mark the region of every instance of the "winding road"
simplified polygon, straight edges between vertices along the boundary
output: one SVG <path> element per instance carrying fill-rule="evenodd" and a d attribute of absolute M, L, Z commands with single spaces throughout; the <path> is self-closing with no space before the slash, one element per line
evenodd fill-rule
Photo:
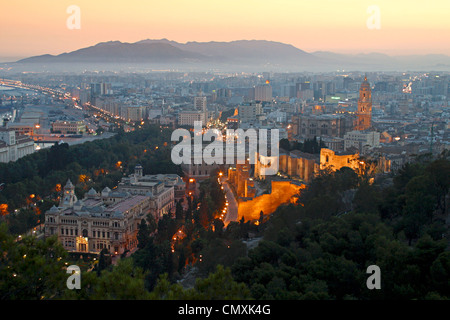
<path fill-rule="evenodd" d="M 224 220 L 225 227 L 227 226 L 229 222 L 234 221 L 238 221 L 238 204 L 230 187 L 227 181 L 226 177 L 221 177 L 221 182 L 223 186 L 226 193 L 227 200 L 229 204 L 228 207 Z"/>

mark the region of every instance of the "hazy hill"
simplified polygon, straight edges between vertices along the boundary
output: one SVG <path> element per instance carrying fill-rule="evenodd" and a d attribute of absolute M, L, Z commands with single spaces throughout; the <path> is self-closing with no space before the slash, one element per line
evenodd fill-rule
<path fill-rule="evenodd" d="M 291 45 L 278 42 L 262 40 L 242 40 L 227 42 L 188 42 L 184 44 L 164 39 L 159 40 L 144 40 L 137 43 L 166 43 L 174 46 L 180 49 L 199 54 L 208 57 L 213 61 L 230 62 L 276 63 L 301 63 L 320 62 L 321 58 L 316 57 Z"/>
<path fill-rule="evenodd" d="M 45 63 L 58 62 L 70 63 L 75 62 L 99 62 L 104 63 L 108 62 L 115 63 L 153 62 L 190 61 L 199 61 L 205 58 L 196 53 L 186 51 L 166 43 L 157 42 L 153 43 L 124 43 L 117 41 L 105 42 L 89 47 L 58 55 L 45 55 L 27 58 L 17 62 L 22 63 L 47 62 Z"/>

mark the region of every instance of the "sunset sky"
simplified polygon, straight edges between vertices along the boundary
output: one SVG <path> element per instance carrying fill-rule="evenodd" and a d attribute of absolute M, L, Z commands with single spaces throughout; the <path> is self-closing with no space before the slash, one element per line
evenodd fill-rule
<path fill-rule="evenodd" d="M 437 53 L 450 55 L 450 0 L 318 0 L 314 1 L 292 0 L 158 0 L 96 1 L 74 0 L 15 0 L 0 2 L 0 57 L 24 57 L 42 54 L 60 54 L 105 41 L 118 40 L 124 42 L 134 42 L 145 39 L 158 39 L 165 38 L 179 42 L 196 41 L 227 41 L 247 39 L 270 40 L 288 43 L 308 52 L 319 51 L 331 51 L 343 53 L 360 53 L 379 52 L 392 55 Z M 71 5 L 79 6 L 81 13 L 81 29 L 69 30 L 65 23 L 70 15 L 65 10 Z M 370 30 L 365 23 L 371 15 L 366 9 L 373 4 L 380 8 L 380 30 Z"/>

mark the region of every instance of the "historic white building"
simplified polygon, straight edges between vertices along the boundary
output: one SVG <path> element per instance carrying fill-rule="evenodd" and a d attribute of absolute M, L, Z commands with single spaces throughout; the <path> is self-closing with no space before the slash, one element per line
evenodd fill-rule
<path fill-rule="evenodd" d="M 146 195 L 132 195 L 126 192 L 112 191 L 107 187 L 99 193 L 92 188 L 82 200 L 77 199 L 74 186 L 69 179 L 64 188 L 64 192 L 58 207 L 54 206 L 45 214 L 45 236 L 57 235 L 59 240 L 67 251 L 98 253 L 105 248 L 112 254 L 121 254 L 126 250 L 135 249 L 138 243 L 137 239 L 138 225 L 150 213 L 151 199 Z"/>
<path fill-rule="evenodd" d="M 15 130 L 11 128 L 0 128 L 0 162 L 6 163 L 11 161 L 15 161 L 22 157 L 35 152 L 34 141 L 26 135 L 20 135 L 16 134 Z"/>
<path fill-rule="evenodd" d="M 151 212 L 154 216 L 159 218 L 166 214 L 168 214 L 175 205 L 175 189 L 179 192 L 183 187 L 184 184 L 179 176 L 175 175 L 143 175 L 143 169 L 141 165 L 137 165 L 135 168 L 135 173 L 123 178 L 122 179 L 118 186 L 118 190 L 122 192 L 127 192 L 134 195 L 146 195 L 150 197 L 151 201 Z"/>

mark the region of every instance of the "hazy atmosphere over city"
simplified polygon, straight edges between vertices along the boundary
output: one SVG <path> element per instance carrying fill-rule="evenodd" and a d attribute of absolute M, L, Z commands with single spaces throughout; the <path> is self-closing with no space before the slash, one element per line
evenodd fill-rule
<path fill-rule="evenodd" d="M 398 301 L 417 301 L 400 307 L 414 311 L 419 300 L 448 300 L 450 296 L 449 188 L 450 184 L 450 1 L 440 0 L 419 1 L 319 0 L 254 0 L 86 1 L 21 0 L 0 2 L 0 301 L 47 300 L 94 300 L 147 301 L 135 306 L 164 312 L 171 317 L 232 318 L 241 315 L 279 319 L 283 312 L 306 308 L 323 315 L 332 310 L 311 302 L 336 300 L 383 301 L 394 307 Z M 347 312 L 348 306 L 332 304 L 336 312 Z"/>

